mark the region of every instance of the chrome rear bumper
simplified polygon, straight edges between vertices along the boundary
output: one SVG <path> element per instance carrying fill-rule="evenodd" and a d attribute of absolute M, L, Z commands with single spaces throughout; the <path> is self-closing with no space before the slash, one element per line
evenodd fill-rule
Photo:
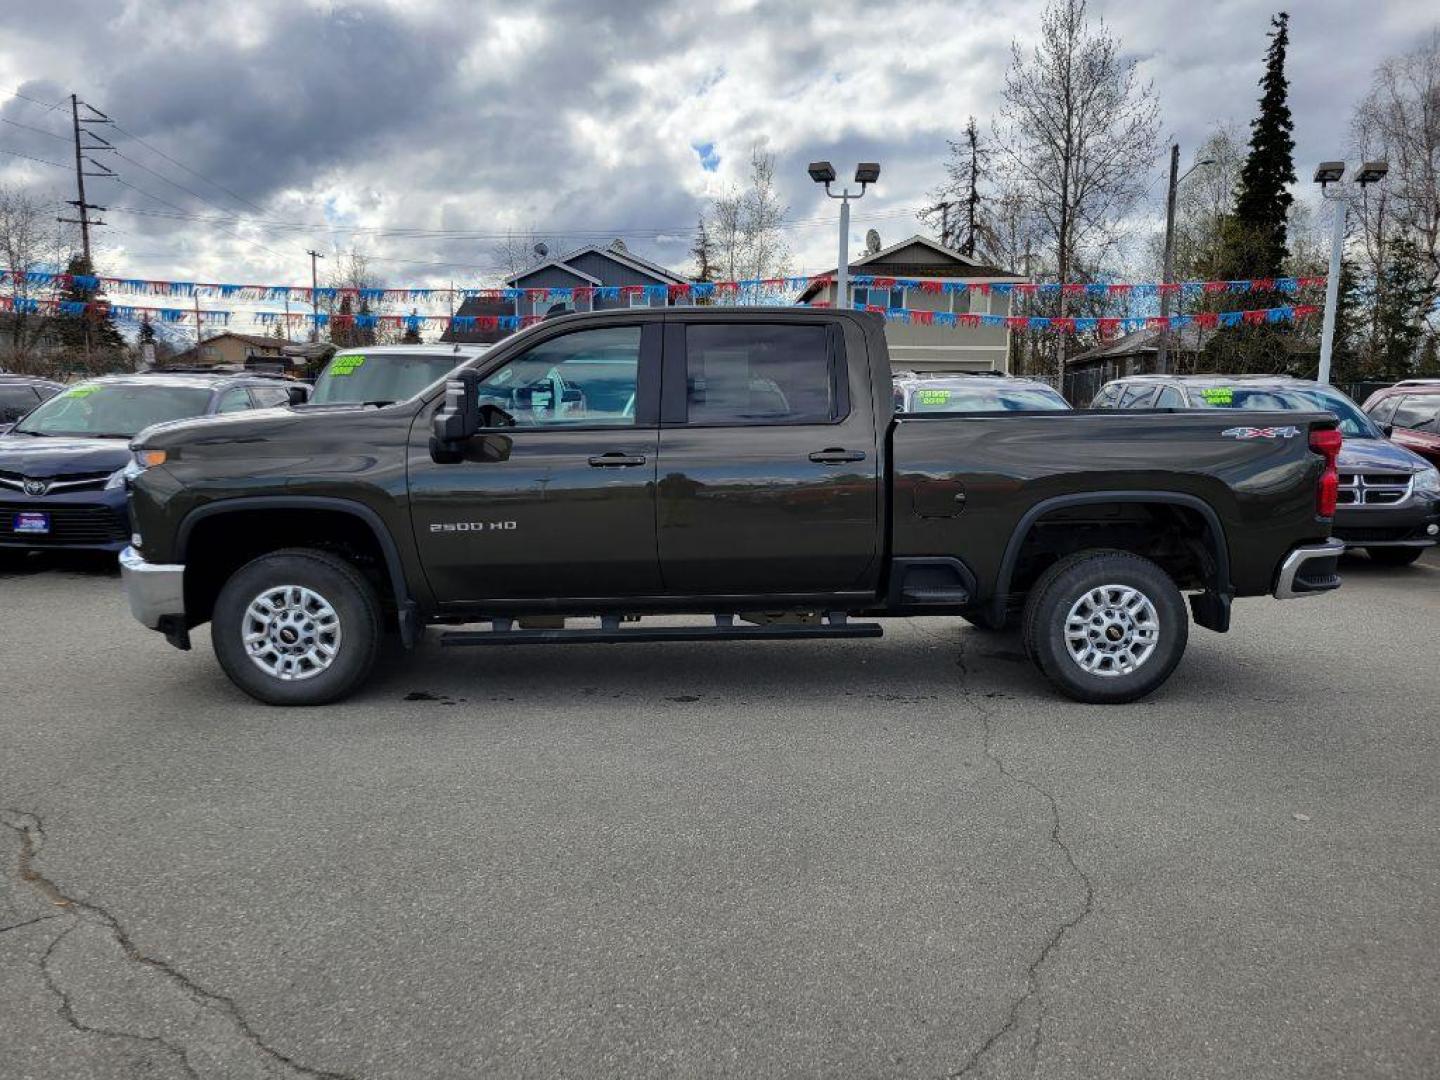
<path fill-rule="evenodd" d="M 1336 566 L 1337 559 L 1347 548 L 1341 540 L 1332 538 L 1321 544 L 1306 545 L 1292 549 L 1280 566 L 1273 593 L 1276 598 L 1287 599 L 1321 594 L 1338 588 L 1341 582 Z"/>

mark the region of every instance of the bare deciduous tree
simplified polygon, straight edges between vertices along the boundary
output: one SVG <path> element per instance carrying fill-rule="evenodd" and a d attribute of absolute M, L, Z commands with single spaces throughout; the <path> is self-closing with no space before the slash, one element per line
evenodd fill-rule
<path fill-rule="evenodd" d="M 1414 245 L 1430 275 L 1430 311 L 1440 296 L 1440 29 L 1435 29 L 1411 52 L 1386 60 L 1377 69 L 1372 89 L 1358 105 L 1352 121 L 1352 148 L 1360 159 L 1387 159 L 1390 169 L 1384 183 L 1365 190 L 1359 201 L 1359 218 L 1364 254 L 1361 272 L 1379 279 L 1388 261 L 1387 246 L 1398 238 Z M 1440 330 L 1435 313 L 1429 319 L 1432 334 Z"/>
<path fill-rule="evenodd" d="M 24 311 L 26 300 L 51 298 L 54 290 L 32 285 L 26 275 L 31 272 L 57 269 L 64 262 L 64 248 L 54 220 L 54 210 L 48 204 L 21 190 L 0 187 L 0 257 L 4 267 L 16 272 L 0 280 L 0 293 L 11 299 L 13 312 L 4 316 L 3 349 L 5 356 L 2 366 L 19 371 L 36 370 L 36 347 L 53 321 L 49 316 Z"/>
<path fill-rule="evenodd" d="M 733 186 L 713 198 L 705 221 L 708 235 L 716 253 L 716 266 L 728 280 L 759 278 L 784 275 L 788 265 L 789 251 L 779 227 L 789 207 L 782 205 L 776 188 L 774 155 L 758 145 L 752 148 L 748 184 L 743 188 Z"/>
<path fill-rule="evenodd" d="M 1004 87 L 1004 104 L 996 134 L 1001 166 L 1031 200 L 1053 258 L 1055 275 L 1064 282 L 1079 265 L 1102 263 L 1120 241 L 1122 219 L 1145 193 L 1157 151 L 1158 107 L 1152 86 L 1138 82 L 1135 60 L 1124 57 L 1119 39 L 1100 21 L 1093 27 L 1087 18 L 1085 0 L 1053 0 L 1042 14 L 1039 43 L 1028 52 L 1015 41 Z M 1057 365 L 1063 374 L 1063 337 L 1057 336 Z M 1066 312 L 1062 294 L 1059 312 Z"/>

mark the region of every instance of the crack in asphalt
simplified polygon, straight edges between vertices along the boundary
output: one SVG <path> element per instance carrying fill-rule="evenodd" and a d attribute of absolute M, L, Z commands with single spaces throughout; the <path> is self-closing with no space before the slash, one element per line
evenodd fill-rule
<path fill-rule="evenodd" d="M 1016 1029 L 1026 1004 L 1035 1000 L 1039 1013 L 1029 1047 L 1032 1076 L 1037 1069 L 1045 1019 L 1043 997 L 1040 992 L 1039 972 L 1055 948 L 1087 918 L 1093 913 L 1095 898 L 1094 882 L 1078 864 L 1062 833 L 1062 824 L 1058 802 L 1051 792 L 1028 778 L 1011 770 L 993 747 L 994 728 L 992 709 L 972 693 L 964 641 L 958 645 L 957 665 L 960 669 L 962 698 L 975 708 L 981 719 L 983 731 L 982 745 L 985 756 L 995 765 L 999 774 L 1013 784 L 1027 788 L 1045 799 L 1051 820 L 1050 843 L 1059 850 L 1071 872 L 1083 886 L 1083 903 L 1076 912 L 1059 923 L 1027 966 L 1025 991 L 1012 1002 L 1004 1023 L 992 1032 L 958 1069 L 947 1074 L 946 1080 L 959 1080 L 972 1072 L 1004 1037 Z"/>
<path fill-rule="evenodd" d="M 68 936 L 86 922 L 106 929 L 128 960 L 161 974 L 169 983 L 180 988 L 197 1007 L 214 1011 L 229 1020 L 237 1032 L 272 1062 L 292 1071 L 297 1075 L 325 1080 L 354 1080 L 346 1074 L 310 1067 L 267 1045 L 251 1027 L 235 1000 L 227 996 L 208 990 L 169 963 L 143 954 L 114 915 L 97 904 L 66 895 L 58 886 L 35 868 L 34 861 L 44 844 L 45 836 L 40 818 L 29 812 L 0 808 L 0 822 L 17 835 L 21 847 L 18 862 L 19 877 L 55 906 L 67 909 L 64 914 L 44 915 L 4 930 L 56 918 L 69 918 L 70 924 L 50 942 L 40 960 L 40 969 L 47 987 L 59 1000 L 58 1014 L 75 1030 L 108 1037 L 133 1040 L 161 1048 L 176 1057 L 188 1075 L 200 1080 L 200 1073 L 192 1066 L 185 1048 L 160 1037 L 106 1028 L 80 1020 L 71 997 L 59 984 L 49 962 L 56 949 Z"/>

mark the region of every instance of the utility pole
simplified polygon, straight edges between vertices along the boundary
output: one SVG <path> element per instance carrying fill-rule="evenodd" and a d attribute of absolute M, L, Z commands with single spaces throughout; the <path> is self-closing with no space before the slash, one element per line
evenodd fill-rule
<path fill-rule="evenodd" d="M 311 259 L 312 265 L 312 323 L 310 337 L 312 343 L 318 342 L 318 281 L 317 260 L 325 256 L 310 248 L 307 252 Z"/>
<path fill-rule="evenodd" d="M 1170 283 L 1173 275 L 1174 233 L 1178 186 L 1180 149 L 1177 141 L 1171 147 L 1165 236 L 1162 269 L 1162 288 L 1160 292 L 1160 319 L 1168 319 L 1170 304 L 1170 292 L 1163 287 Z M 1161 374 L 1168 373 L 1168 351 L 1169 331 L 1166 323 L 1160 331 L 1157 349 L 1156 371 Z"/>
<path fill-rule="evenodd" d="M 199 304 L 199 292 L 197 288 L 192 294 L 194 314 L 196 326 L 196 336 L 195 361 L 197 365 L 201 362 L 201 345 L 203 338 L 201 312 Z"/>
<path fill-rule="evenodd" d="M 109 168 L 85 156 L 89 152 L 116 149 L 93 131 L 82 128 L 82 124 L 113 123 L 108 117 L 86 104 L 79 102 L 76 94 L 71 95 L 77 200 L 66 200 L 78 210 L 78 219 L 57 218 L 61 222 L 79 224 L 81 229 L 82 251 L 87 273 L 93 270 L 90 229 L 92 225 L 101 226 L 106 222 L 90 220 L 89 210 L 99 210 L 103 212 L 106 208 L 87 202 L 84 183 L 85 176 L 108 177 L 115 175 Z M 94 115 L 82 118 L 78 112 L 82 105 Z M 82 134 L 91 138 L 92 145 L 82 145 Z M 86 165 L 102 171 L 86 173 Z"/>

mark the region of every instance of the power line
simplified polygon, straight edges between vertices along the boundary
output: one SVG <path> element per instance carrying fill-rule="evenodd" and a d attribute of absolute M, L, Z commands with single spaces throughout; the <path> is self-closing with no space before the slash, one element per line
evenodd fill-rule
<path fill-rule="evenodd" d="M 21 158 L 68 170 L 72 167 L 67 164 L 55 162 L 50 160 L 8 149 L 0 146 L 0 153 L 6 153 Z"/>
<path fill-rule="evenodd" d="M 232 198 L 247 205 L 260 212 L 264 212 L 263 208 L 246 198 L 237 194 L 218 182 L 193 169 L 172 157 L 140 137 L 122 127 L 117 123 L 114 128 L 135 142 L 149 149 L 154 153 L 199 179 L 203 180 Z"/>
<path fill-rule="evenodd" d="M 52 138 L 69 143 L 69 136 L 64 135 L 45 128 L 37 127 L 2 117 L 0 117 L 0 122 L 16 127 L 46 135 Z"/>

